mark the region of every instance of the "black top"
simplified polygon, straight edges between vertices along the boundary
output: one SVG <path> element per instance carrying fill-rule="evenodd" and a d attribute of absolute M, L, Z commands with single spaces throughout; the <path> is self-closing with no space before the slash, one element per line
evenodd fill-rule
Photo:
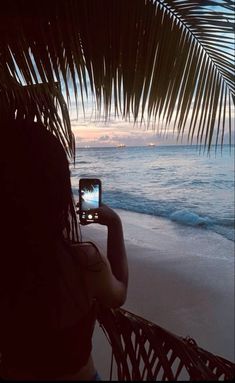
<path fill-rule="evenodd" d="M 38 379 L 51 379 L 78 372 L 87 362 L 91 352 L 92 346 L 91 342 L 96 316 L 96 304 L 89 301 L 84 285 L 83 276 L 83 266 L 79 266 L 79 252 L 75 258 L 67 246 L 59 245 L 59 251 L 55 251 L 56 254 L 41 256 L 36 264 L 34 259 L 34 267 L 29 267 L 23 272 L 24 278 L 18 291 L 0 296 L 0 309 L 1 313 L 0 322 L 0 374 L 7 375 L 7 370 Z M 53 263 L 48 260 L 53 258 Z"/>
<path fill-rule="evenodd" d="M 95 321 L 95 311 L 93 307 L 90 312 L 79 320 L 76 325 L 58 331 L 53 331 L 40 328 L 36 329 L 34 333 L 22 331 L 21 333 L 13 331 L 12 336 L 8 341 L 2 351 L 2 363 L 0 371 L 7 372 L 7 370 L 20 372 L 21 375 L 31 376 L 37 379 L 54 379 L 64 375 L 78 372 L 87 362 L 92 348 L 91 340 Z"/>

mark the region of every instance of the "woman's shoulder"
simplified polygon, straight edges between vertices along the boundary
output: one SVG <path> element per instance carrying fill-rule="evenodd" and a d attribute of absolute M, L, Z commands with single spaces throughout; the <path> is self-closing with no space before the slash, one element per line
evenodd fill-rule
<path fill-rule="evenodd" d="M 96 245 L 92 242 L 83 242 L 71 245 L 71 250 L 73 254 L 73 255 L 82 268 L 86 269 L 88 271 L 101 271 L 102 269 L 106 264 L 106 260 Z"/>
<path fill-rule="evenodd" d="M 73 253 L 79 262 L 84 271 L 84 278 L 86 285 L 86 287 L 90 297 L 96 299 L 101 303 L 110 307 L 117 307 L 121 306 L 124 302 L 126 297 L 126 289 L 123 283 L 118 280 L 113 274 L 111 269 L 111 265 L 106 257 L 102 255 L 98 248 L 95 244 L 90 242 L 82 243 L 71 246 Z"/>

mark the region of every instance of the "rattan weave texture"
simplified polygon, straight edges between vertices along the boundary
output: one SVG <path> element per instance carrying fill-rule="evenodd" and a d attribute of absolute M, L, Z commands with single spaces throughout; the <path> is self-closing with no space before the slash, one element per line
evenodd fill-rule
<path fill-rule="evenodd" d="M 111 345 L 114 358 L 116 364 L 118 380 L 123 381 L 127 380 L 134 381 L 144 381 L 148 380 L 153 381 L 157 380 L 162 381 L 175 381 L 179 380 L 189 381 L 194 380 L 199 381 L 230 380 L 235 379 L 235 365 L 231 362 L 225 359 L 215 355 L 197 346 L 196 342 L 191 338 L 183 338 L 175 335 L 159 326 L 123 309 L 117 309 L 113 310 L 102 307 L 99 307 L 98 314 L 98 320 L 108 339 Z"/>

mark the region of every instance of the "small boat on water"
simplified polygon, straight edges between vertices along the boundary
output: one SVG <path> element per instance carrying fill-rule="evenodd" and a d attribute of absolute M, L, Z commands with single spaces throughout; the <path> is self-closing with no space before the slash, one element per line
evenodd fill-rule
<path fill-rule="evenodd" d="M 119 148 L 123 148 L 127 146 L 124 144 L 119 144 L 115 147 Z"/>
<path fill-rule="evenodd" d="M 151 143 L 148 144 L 149 147 L 155 147 L 156 145 L 156 144 L 151 142 Z"/>

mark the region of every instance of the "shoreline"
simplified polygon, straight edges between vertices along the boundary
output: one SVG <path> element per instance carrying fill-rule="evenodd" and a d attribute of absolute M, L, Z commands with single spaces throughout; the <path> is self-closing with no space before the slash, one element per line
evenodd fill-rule
<path fill-rule="evenodd" d="M 187 250 L 191 256 L 199 256 L 198 252 L 204 257 L 224 259 L 234 259 L 235 242 L 227 238 L 221 234 L 214 231 L 197 226 L 186 225 L 176 221 L 171 220 L 166 217 L 155 216 L 121 209 L 113 208 L 119 215 L 122 221 L 125 241 L 126 244 L 134 244 L 145 249 L 162 250 L 166 252 L 165 256 L 178 257 L 179 254 L 173 255 L 172 250 L 174 254 L 176 250 L 175 246 L 177 243 L 177 250 L 181 250 L 184 254 Z M 80 227 L 84 236 L 97 241 L 103 251 L 106 251 L 105 237 L 106 235 L 106 228 L 101 225 L 94 224 Z M 215 250 L 220 254 L 215 255 Z M 224 251 L 225 247 L 227 250 L 226 254 Z M 154 257 L 155 260 L 160 257 Z M 197 245 L 195 249 L 194 245 Z"/>
<path fill-rule="evenodd" d="M 234 362 L 234 243 L 218 234 L 201 228 L 189 227 L 161 218 L 116 209 L 122 220 L 129 267 L 129 283 L 127 299 L 123 307 L 128 310 L 153 322 L 171 332 L 183 337 L 189 336 L 195 339 L 198 345 L 206 350 Z M 97 327 L 94 338 L 94 355 L 95 363 L 102 376 L 108 378 L 105 360 L 110 359 L 107 342 L 104 337 L 101 330 Z M 90 240 L 95 242 L 102 252 L 106 253 L 106 227 L 99 225 L 82 226 L 83 240 Z"/>

